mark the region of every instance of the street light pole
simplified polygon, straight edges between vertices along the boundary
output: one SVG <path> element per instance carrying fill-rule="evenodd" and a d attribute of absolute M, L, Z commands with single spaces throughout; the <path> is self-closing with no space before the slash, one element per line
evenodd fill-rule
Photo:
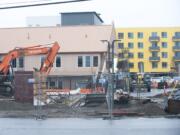
<path fill-rule="evenodd" d="M 115 89 L 114 81 L 115 79 L 114 74 L 115 76 L 114 69 L 114 53 L 115 55 L 114 51 L 115 47 L 114 48 L 115 42 L 119 41 L 121 40 L 113 40 L 111 45 L 110 41 L 106 40 L 102 40 L 100 41 L 108 43 L 108 52 L 107 50 L 108 54 L 108 93 L 109 109 L 109 113 L 111 120 L 113 117 L 113 112 L 112 114 L 113 110 L 112 112 L 114 105 L 114 87 Z M 112 67 L 112 74 L 110 71 L 110 67 Z M 110 51 L 111 49 L 112 47 L 112 52 Z"/>

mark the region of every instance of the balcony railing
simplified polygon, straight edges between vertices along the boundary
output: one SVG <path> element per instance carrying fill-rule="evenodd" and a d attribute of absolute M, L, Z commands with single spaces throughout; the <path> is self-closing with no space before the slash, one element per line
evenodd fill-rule
<path fill-rule="evenodd" d="M 180 46 L 175 46 L 177 45 L 173 46 L 173 50 L 176 51 L 180 51 Z"/>
<path fill-rule="evenodd" d="M 180 36 L 173 36 L 172 39 L 174 41 L 180 41 Z"/>
<path fill-rule="evenodd" d="M 150 36 L 149 39 L 149 41 L 154 42 L 159 42 L 160 41 L 160 37 L 158 36 Z"/>
<path fill-rule="evenodd" d="M 148 58 L 150 59 L 148 60 L 153 61 L 160 61 L 160 57 L 157 57 L 153 56 Z"/>
<path fill-rule="evenodd" d="M 148 50 L 155 51 L 160 51 L 160 47 L 158 46 L 152 46 L 148 48 L 150 49 Z"/>
<path fill-rule="evenodd" d="M 180 61 L 180 56 L 175 56 L 173 57 L 174 61 Z"/>

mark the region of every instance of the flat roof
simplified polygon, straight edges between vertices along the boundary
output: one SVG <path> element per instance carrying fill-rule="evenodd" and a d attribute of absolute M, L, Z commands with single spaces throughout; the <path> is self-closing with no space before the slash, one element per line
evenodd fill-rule
<path fill-rule="evenodd" d="M 100 14 L 94 11 L 91 11 L 87 12 L 63 12 L 59 14 L 93 14 L 97 16 L 99 20 L 103 23 L 104 22 L 100 16 Z"/>

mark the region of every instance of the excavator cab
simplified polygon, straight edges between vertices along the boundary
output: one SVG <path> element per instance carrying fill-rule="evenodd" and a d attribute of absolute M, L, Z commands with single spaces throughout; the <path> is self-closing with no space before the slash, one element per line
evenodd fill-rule
<path fill-rule="evenodd" d="M 9 69 L 7 73 L 7 75 L 4 75 L 1 71 L 0 74 L 0 95 L 5 96 L 13 96 L 14 92 L 13 90 L 14 86 L 13 83 L 14 85 L 13 79 L 14 81 L 13 77 L 14 79 L 13 70 L 13 69 L 11 65 L 10 65 Z"/>

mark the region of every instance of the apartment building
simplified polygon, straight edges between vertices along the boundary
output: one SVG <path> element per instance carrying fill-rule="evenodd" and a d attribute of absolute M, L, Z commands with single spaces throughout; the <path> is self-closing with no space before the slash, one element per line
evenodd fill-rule
<path fill-rule="evenodd" d="M 62 89 L 66 88 L 71 89 L 75 89 L 82 86 L 87 84 L 90 79 L 100 71 L 106 72 L 106 65 L 107 45 L 101 42 L 101 40 L 106 40 L 111 41 L 115 39 L 115 30 L 113 25 L 81 25 L 77 26 L 71 26 L 49 27 L 35 27 L 13 28 L 0 28 L 0 37 L 1 35 L 0 42 L 1 42 L 0 49 L 0 59 L 8 52 L 16 47 L 26 47 L 36 45 L 40 45 L 52 43 L 56 41 L 60 44 L 60 49 L 48 78 L 48 86 L 51 88 L 55 88 Z M 11 62 L 13 66 L 15 71 L 23 70 L 24 71 L 32 71 L 34 67 L 39 68 L 45 56 L 43 55 L 37 55 L 35 56 L 27 56 L 16 59 Z"/>
<path fill-rule="evenodd" d="M 162 74 L 174 72 L 180 72 L 180 27 L 160 27 L 150 28 L 147 27 L 143 28 L 117 28 L 116 31 L 116 38 L 121 40 L 122 41 L 117 44 L 118 50 L 119 61 L 122 61 L 124 58 L 128 59 L 129 65 L 129 71 L 132 73 L 145 72 Z M 124 50 L 128 51 L 127 55 L 125 56 Z"/>

